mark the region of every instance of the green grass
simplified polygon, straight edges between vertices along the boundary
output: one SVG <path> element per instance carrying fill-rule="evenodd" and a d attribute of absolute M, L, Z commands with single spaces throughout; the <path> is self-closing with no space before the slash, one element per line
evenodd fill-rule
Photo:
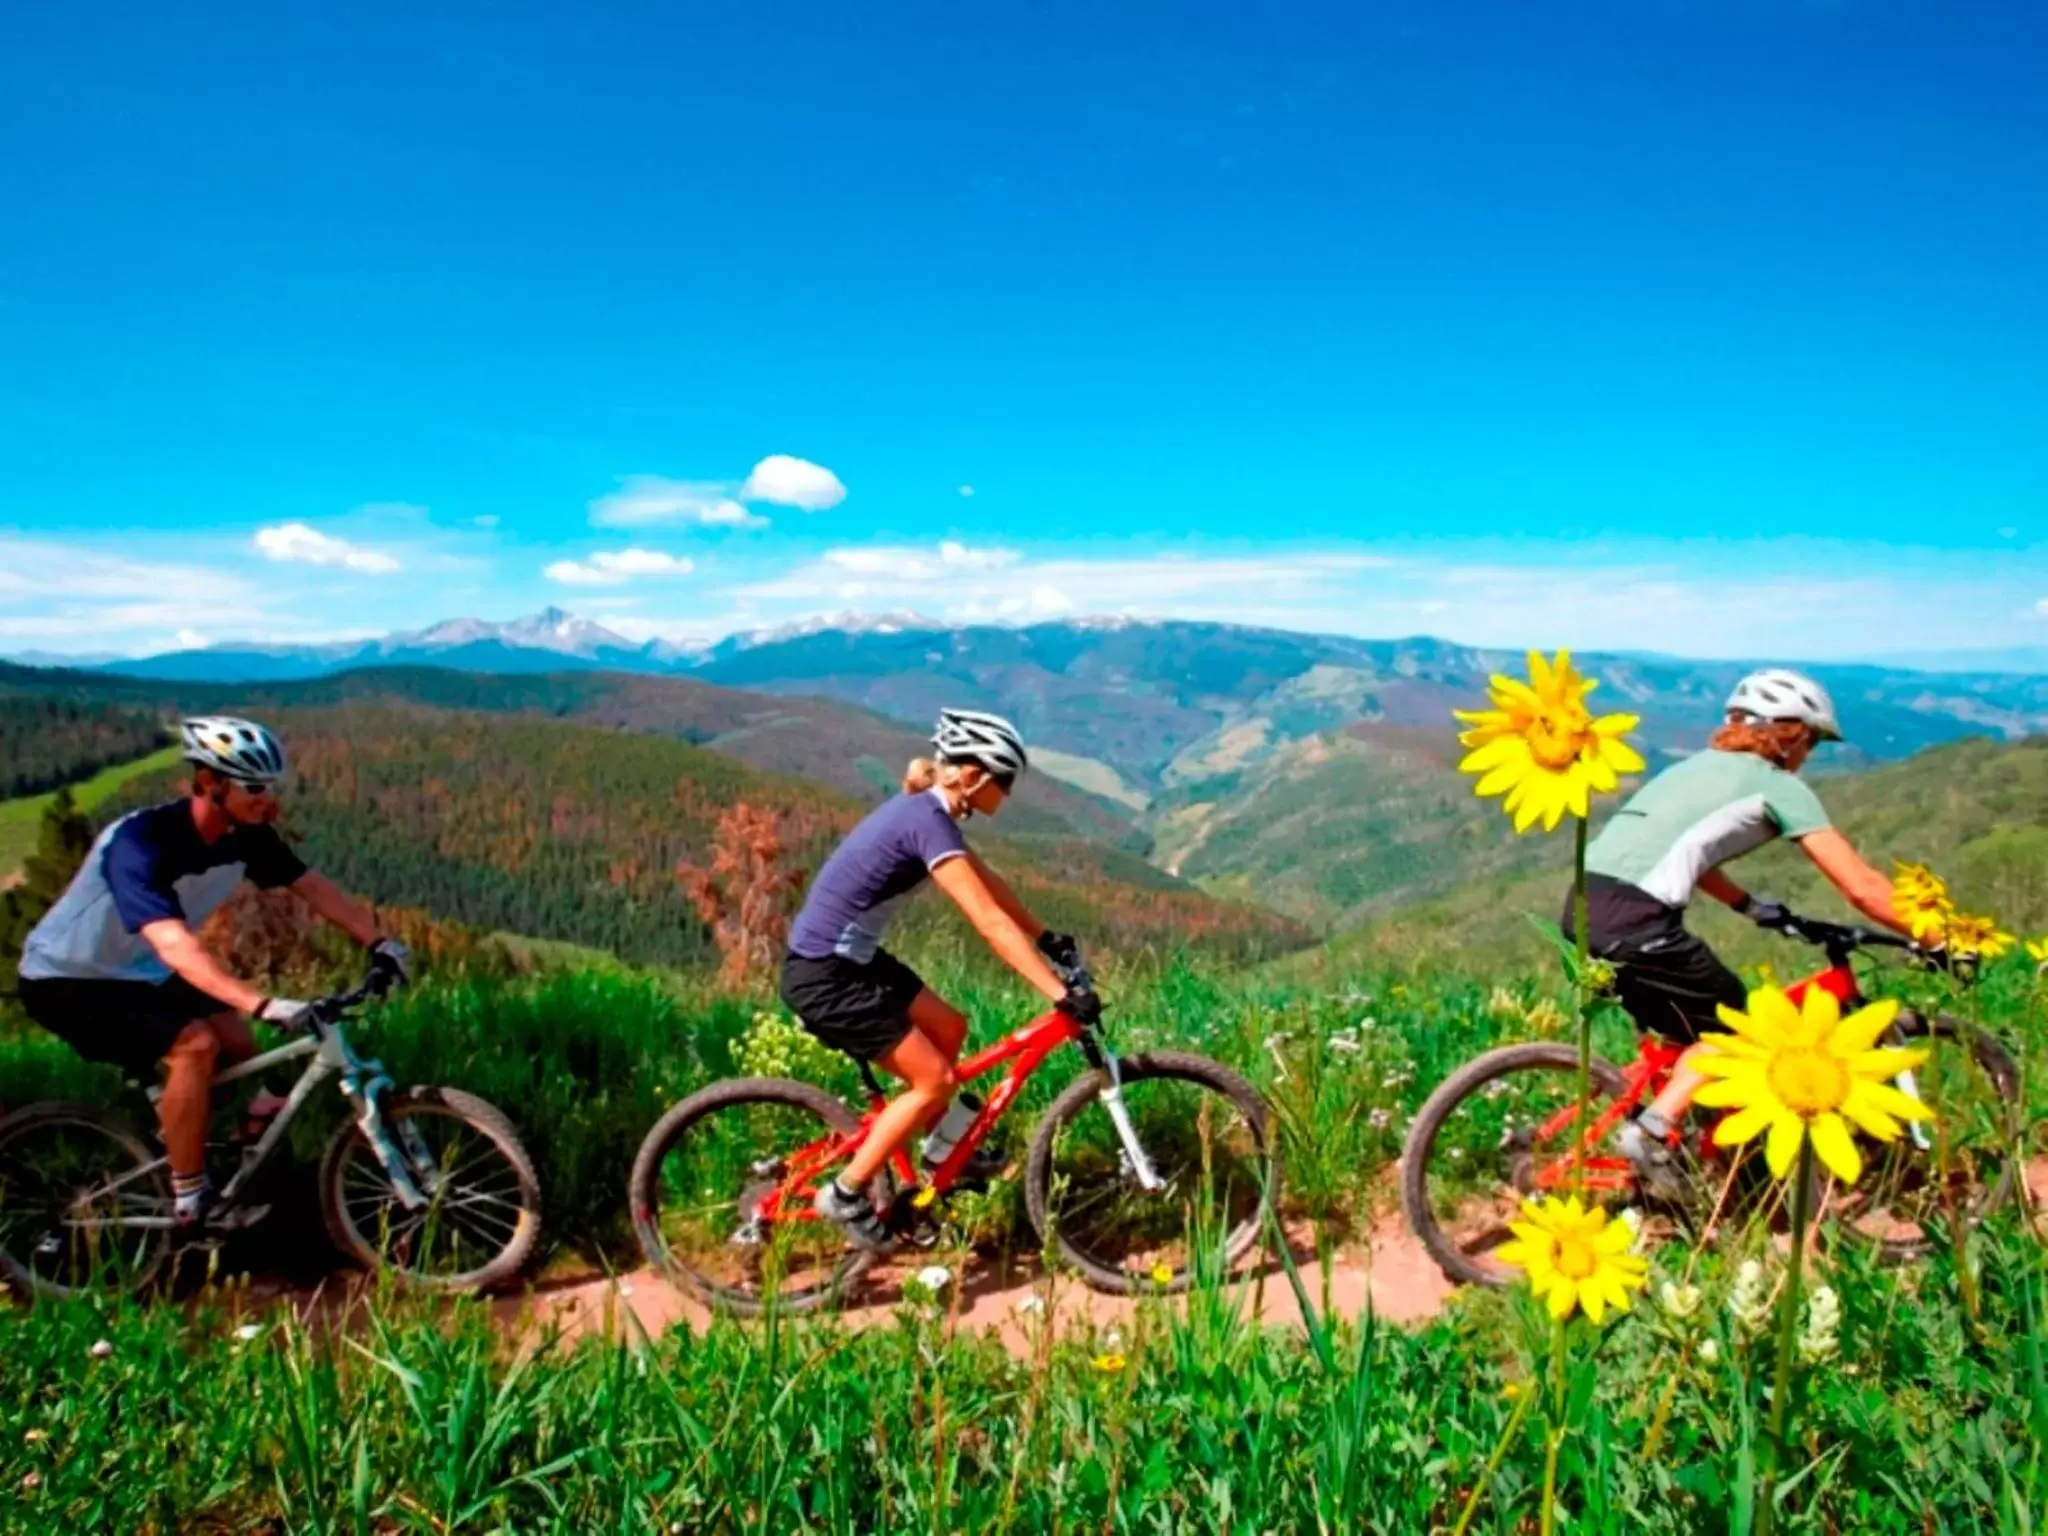
<path fill-rule="evenodd" d="M 17 871 L 27 857 L 35 851 L 41 815 L 54 797 L 53 792 L 0 801 L 0 876 Z M 83 812 L 91 813 L 136 778 L 173 768 L 180 760 L 179 748 L 170 747 L 124 764 L 108 768 L 71 787 L 71 793 Z"/>
<path fill-rule="evenodd" d="M 539 1351 L 511 1349 L 476 1302 L 427 1311 L 387 1301 L 343 1329 L 306 1329 L 286 1313 L 249 1308 L 232 1288 L 189 1308 L 71 1303 L 0 1311 L 0 1532 L 591 1533 L 1417 1532 L 1449 1529 L 1469 1488 L 1486 1484 L 1474 1530 L 1500 1536 L 1536 1529 L 1543 1443 L 1524 1431 L 1489 1476 L 1485 1465 L 1548 1328 L 1523 1297 L 1481 1294 L 1412 1334 L 1364 1320 L 1335 1328 L 1328 1367 L 1298 1337 L 1262 1330 L 1237 1302 L 1199 1291 L 1184 1312 L 1149 1303 L 1119 1334 L 1042 1337 L 1026 1359 L 948 1325 L 943 1308 L 906 1303 L 897 1326 L 862 1331 L 783 1322 Z M 2040 1245 L 2008 1224 L 1983 1235 L 1973 1256 L 1982 1281 L 1979 1318 L 1967 1318 L 1945 1257 L 1906 1273 L 1842 1267 L 1830 1273 L 1844 1300 L 1839 1354 L 1798 1371 L 1805 1429 L 1781 1508 L 1785 1532 L 2034 1531 L 2048 1512 Z M 1705 1298 L 1689 1318 L 1644 1303 L 1582 1347 L 1558 1481 L 1564 1531 L 1683 1533 L 1745 1531 L 1770 1346 L 1728 1311 L 1726 1273 L 1711 1261 L 1692 1276 Z"/>
<path fill-rule="evenodd" d="M 1510 1411 L 1501 1389 L 1541 1354 L 1545 1325 L 1513 1294 L 1473 1294 L 1422 1331 L 1340 1326 L 1330 1369 L 1298 1337 L 1263 1332 L 1216 1295 L 1198 1293 L 1184 1314 L 1152 1306 L 1116 1340 L 1076 1333 L 1021 1361 L 911 1305 L 898 1326 L 851 1335 L 834 1325 L 722 1327 L 623 1351 L 596 1343 L 522 1358 L 474 1302 L 427 1312 L 394 1303 L 340 1335 L 240 1311 L 233 1289 L 195 1309 L 141 1303 L 0 1308 L 0 1530 L 427 1532 L 739 1531 L 1418 1531 L 1451 1525 Z M 1829 1262 L 1845 1310 L 1842 1355 L 1803 1374 L 1805 1445 L 1781 1530 L 1883 1532 L 2037 1530 L 2048 1511 L 2048 1386 L 2041 1247 L 2010 1217 L 1972 1241 L 1979 1317 L 1968 1318 L 1947 1253 L 1905 1270 L 1876 1270 L 1851 1253 Z M 554 1241 L 612 1266 L 638 1261 L 624 1224 L 623 1180 L 635 1143 L 663 1108 L 701 1082 L 741 1069 L 761 999 L 726 997 L 695 976 L 583 968 L 434 977 L 363 1023 L 357 1037 L 404 1081 L 458 1083 L 510 1111 L 539 1163 Z M 1373 971 L 1310 979 L 1181 961 L 1106 974 L 1112 1038 L 1126 1052 L 1168 1043 L 1217 1055 L 1253 1075 L 1279 1111 L 1289 1207 L 1341 1235 L 1380 1199 L 1405 1121 L 1436 1081 L 1481 1048 L 1540 1029 L 1556 993 L 1534 978 L 1505 988 L 1435 971 Z M 1752 1232 L 1701 1253 L 1691 1277 L 1709 1297 L 1692 1320 L 1661 1316 L 1651 1300 L 1582 1351 L 1575 1424 L 1560 1456 L 1567 1531 L 1742 1530 L 1769 1353 L 1723 1306 L 1726 1268 L 1769 1245 Z M 933 941 L 912 956 L 932 985 L 968 1010 L 979 1042 L 1033 1011 L 1019 989 L 966 947 Z M 0 1026 L 0 1074 L 12 1100 L 115 1088 L 32 1028 Z M 1534 1529 L 1543 1450 L 1527 1433 L 1501 1461 L 1474 1529 L 1501 1535 Z M 2011 961 L 1990 973 L 1973 1005 L 2030 1060 L 2046 1045 L 2032 972 Z M 1055 1057 L 1011 1117 L 1018 1131 L 1081 1063 Z M 1001 1245 L 1026 1242 L 1013 1194 L 1000 1194 L 979 1235 Z M 1653 1260 L 1674 1277 L 1691 1256 L 1668 1245 Z M 852 1074 L 822 1057 L 813 1067 L 842 1092 Z M 1601 1049 L 1625 1051 L 1628 1031 L 1607 1018 Z"/>

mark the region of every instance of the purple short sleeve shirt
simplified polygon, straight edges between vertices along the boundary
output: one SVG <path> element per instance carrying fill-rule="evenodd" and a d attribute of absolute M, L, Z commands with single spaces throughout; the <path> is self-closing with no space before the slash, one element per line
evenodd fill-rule
<path fill-rule="evenodd" d="M 872 960 L 897 906 L 943 862 L 967 854 L 966 842 L 938 790 L 901 794 L 871 812 L 846 838 L 818 872 L 789 935 L 789 949 L 796 955 L 813 960 L 837 956 L 863 964 Z"/>

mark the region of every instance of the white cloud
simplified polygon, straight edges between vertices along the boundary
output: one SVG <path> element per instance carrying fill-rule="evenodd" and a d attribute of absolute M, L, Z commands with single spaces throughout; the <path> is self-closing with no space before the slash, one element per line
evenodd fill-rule
<path fill-rule="evenodd" d="M 255 548 L 271 561 L 340 567 L 368 574 L 388 574 L 400 570 L 400 562 L 386 553 L 359 547 L 341 539 L 319 532 L 307 524 L 294 521 L 258 529 L 254 539 Z"/>
<path fill-rule="evenodd" d="M 900 582 L 931 582 L 946 579 L 961 572 L 997 570 L 1015 563 L 1020 557 L 1016 550 L 1001 548 L 971 548 L 957 541 L 943 541 L 934 548 L 882 545 L 844 547 L 829 550 L 820 557 L 821 563 L 837 570 L 861 576 L 877 576 Z"/>
<path fill-rule="evenodd" d="M 958 487 L 958 494 L 964 498 L 971 498 L 976 494 L 975 489 L 972 485 L 964 484 Z"/>
<path fill-rule="evenodd" d="M 2038 615 L 2048 618 L 2048 596 L 2036 601 L 2034 608 L 2034 612 Z"/>
<path fill-rule="evenodd" d="M 693 561 L 664 552 L 637 547 L 596 552 L 583 561 L 563 560 L 549 564 L 542 572 L 546 578 L 561 584 L 581 586 L 616 586 L 641 578 L 673 578 L 690 574 L 695 568 Z"/>
<path fill-rule="evenodd" d="M 693 482 L 643 475 L 623 478 L 620 490 L 590 503 L 590 522 L 601 527 L 641 527 L 680 523 L 741 528 L 761 528 L 769 522 L 733 499 L 729 487 L 720 482 Z"/>
<path fill-rule="evenodd" d="M 813 512 L 830 509 L 846 499 L 847 489 L 838 476 L 824 466 L 789 455 L 775 453 L 756 464 L 738 493 L 740 500 L 790 506 Z"/>
<path fill-rule="evenodd" d="M 500 519 L 497 514 L 482 514 L 471 519 L 473 526 L 483 529 L 492 529 L 498 526 Z"/>

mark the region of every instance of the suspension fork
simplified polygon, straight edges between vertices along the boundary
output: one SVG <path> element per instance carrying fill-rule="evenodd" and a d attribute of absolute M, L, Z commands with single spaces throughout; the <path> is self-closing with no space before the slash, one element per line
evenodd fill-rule
<path fill-rule="evenodd" d="M 1104 1075 L 1106 1081 L 1098 1096 L 1116 1130 L 1123 1152 L 1141 1188 L 1150 1193 L 1157 1193 L 1167 1188 L 1167 1181 L 1160 1177 L 1141 1145 L 1123 1097 L 1120 1064 L 1114 1052 L 1109 1050 L 1091 1033 L 1082 1033 L 1078 1043 L 1091 1065 Z"/>
<path fill-rule="evenodd" d="M 377 1159 L 401 1204 L 409 1211 L 417 1211 L 430 1202 L 414 1177 L 415 1168 L 424 1172 L 432 1182 L 438 1182 L 438 1172 L 429 1153 L 409 1126 L 399 1128 L 408 1145 L 401 1149 L 381 1111 L 384 1095 L 395 1086 L 377 1059 L 357 1057 L 338 1028 L 327 1025 L 321 1035 L 322 1053 L 340 1070 L 340 1087 L 355 1111 L 356 1124 Z"/>

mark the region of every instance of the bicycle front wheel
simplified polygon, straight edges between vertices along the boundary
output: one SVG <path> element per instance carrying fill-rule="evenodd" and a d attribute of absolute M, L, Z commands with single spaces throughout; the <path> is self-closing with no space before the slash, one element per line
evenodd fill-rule
<path fill-rule="evenodd" d="M 84 1105 L 45 1102 L 0 1119 L 0 1271 L 15 1287 L 54 1296 L 137 1291 L 157 1278 L 167 1255 L 173 1206 L 168 1171 L 163 1159 L 119 1117 Z"/>
<path fill-rule="evenodd" d="M 1027 1168 L 1026 1201 L 1035 1228 L 1096 1288 L 1115 1294 L 1183 1291 L 1199 1273 L 1227 1274 L 1255 1245 L 1278 1179 L 1268 1108 L 1255 1088 L 1232 1071 L 1199 1056 L 1163 1052 L 1130 1057 L 1120 1062 L 1121 1096 L 1139 1147 L 1163 1185 L 1145 1188 L 1102 1095 L 1110 1083 L 1105 1072 L 1092 1072 L 1070 1085 L 1049 1107 L 1034 1137 Z"/>
<path fill-rule="evenodd" d="M 845 1156 L 859 1122 L 845 1104 L 812 1085 L 786 1079 L 748 1078 L 715 1083 L 673 1106 L 644 1138 L 630 1176 L 629 1203 L 637 1235 L 650 1264 L 679 1281 L 712 1307 L 755 1316 L 772 1304 L 785 1312 L 803 1312 L 834 1302 L 870 1264 L 870 1256 L 850 1247 L 835 1227 L 815 1216 L 813 1198 Z M 885 1172 L 871 1193 L 885 1197 L 894 1182 Z"/>
<path fill-rule="evenodd" d="M 1447 1278 L 1460 1283 L 1505 1284 L 1519 1273 L 1491 1257 L 1511 1236 L 1507 1223 L 1519 1217 L 1522 1198 L 1543 1193 L 1566 1194 L 1575 1182 L 1574 1160 L 1580 1139 L 1578 1056 L 1570 1045 L 1538 1042 L 1500 1047 L 1469 1062 L 1441 1084 L 1414 1117 L 1401 1156 L 1403 1204 L 1410 1226 Z M 1595 1149 L 1587 1154 L 1586 1184 L 1589 1198 L 1621 1205 L 1633 1198 L 1633 1178 L 1626 1163 Z M 1620 1072 L 1597 1057 L 1592 1063 L 1592 1117 L 1596 1123 L 1625 1088 Z"/>
<path fill-rule="evenodd" d="M 1937 1117 L 1933 1124 L 1916 1124 L 1891 1143 L 1866 1144 L 1867 1165 L 1854 1187 L 1829 1187 L 1825 1211 L 1844 1240 L 1874 1246 L 1884 1259 L 1916 1259 L 1944 1234 L 1973 1225 L 2012 1196 L 2016 1172 L 2012 1154 L 2021 1143 L 2018 1065 L 2000 1043 L 1986 1032 L 1944 1014 L 1931 1020 L 1909 1012 L 1900 1016 L 1893 1042 L 1928 1049 L 1929 1059 L 1916 1070 L 1912 1086 Z"/>
<path fill-rule="evenodd" d="M 333 1240 L 352 1258 L 418 1288 L 437 1291 L 483 1290 L 512 1280 L 531 1255 L 539 1238 L 541 1213 L 538 1178 L 510 1120 L 486 1101 L 454 1089 L 415 1088 L 386 1097 L 379 1110 L 386 1137 L 425 1203 L 415 1209 L 404 1203 L 361 1124 L 352 1121 L 337 1132 L 323 1155 L 319 1181 L 323 1213 Z"/>

